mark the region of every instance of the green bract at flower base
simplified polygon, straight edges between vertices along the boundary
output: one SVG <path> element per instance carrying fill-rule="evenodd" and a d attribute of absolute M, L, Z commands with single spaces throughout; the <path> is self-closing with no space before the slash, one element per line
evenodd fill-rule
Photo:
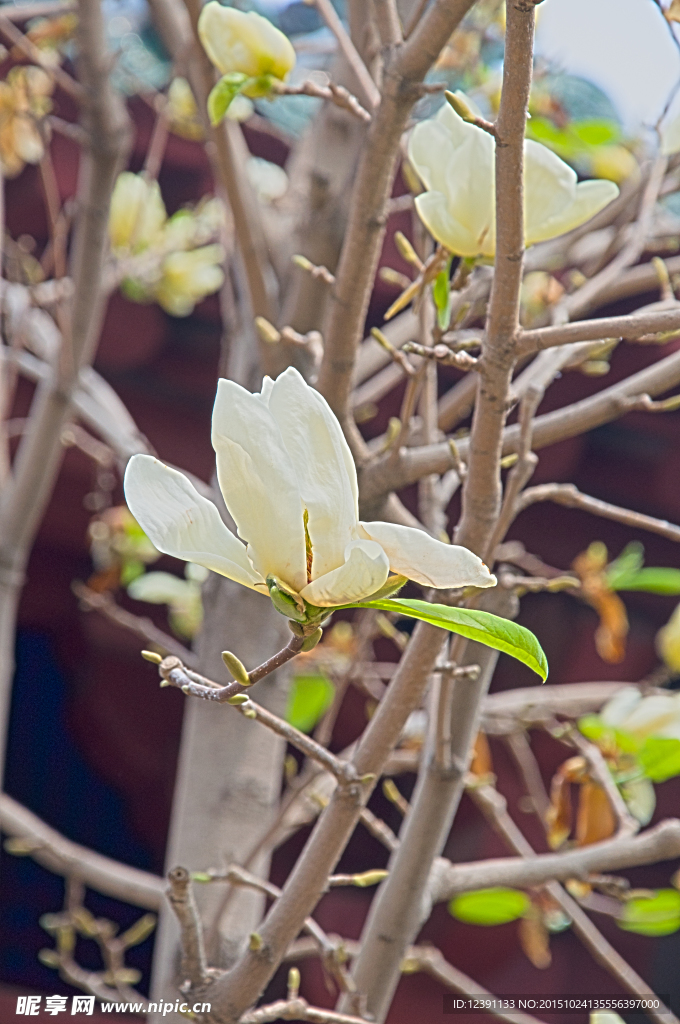
<path fill-rule="evenodd" d="M 239 72 L 231 72 L 220 79 L 213 88 L 208 97 L 207 108 L 210 121 L 213 126 L 218 125 L 226 115 L 231 104 L 237 96 L 243 95 L 249 98 L 258 98 L 265 97 L 271 94 L 276 79 L 270 75 L 265 75 L 254 78 L 245 75 Z"/>

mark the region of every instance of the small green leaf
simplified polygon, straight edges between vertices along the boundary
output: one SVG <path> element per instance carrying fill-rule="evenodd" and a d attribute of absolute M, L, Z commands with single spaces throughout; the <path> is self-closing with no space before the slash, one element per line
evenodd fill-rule
<path fill-rule="evenodd" d="M 219 124 L 224 117 L 232 101 L 243 89 L 250 80 L 247 75 L 239 72 L 231 72 L 220 79 L 213 88 L 208 97 L 207 108 L 210 121 L 213 126 Z"/>
<path fill-rule="evenodd" d="M 123 587 L 126 587 L 145 573 L 145 566 L 142 561 L 134 559 L 126 559 L 122 565 L 120 575 L 120 582 Z"/>
<path fill-rule="evenodd" d="M 587 146 L 600 146 L 617 142 L 621 135 L 620 127 L 614 121 L 607 119 L 587 119 L 573 122 L 571 127 L 575 135 Z"/>
<path fill-rule="evenodd" d="M 680 739 L 657 737 L 652 736 L 645 739 L 638 755 L 639 761 L 647 777 L 653 782 L 660 783 L 680 774 Z"/>
<path fill-rule="evenodd" d="M 433 300 L 437 310 L 438 327 L 443 331 L 448 330 L 451 317 L 451 297 L 449 275 L 451 263 L 451 258 L 449 258 L 444 269 L 438 274 L 434 282 L 432 290 Z"/>
<path fill-rule="evenodd" d="M 656 891 L 651 898 L 634 898 L 625 903 L 621 918 L 617 919 L 617 923 L 621 929 L 649 936 L 657 936 L 668 935 L 680 929 L 680 891 L 673 889 L 662 889 Z"/>
<path fill-rule="evenodd" d="M 527 629 L 507 619 L 480 610 L 451 607 L 418 600 L 396 599 L 385 599 L 344 606 L 374 608 L 422 620 L 508 654 L 525 664 L 545 681 L 548 674 L 547 659 L 536 637 Z"/>
<path fill-rule="evenodd" d="M 644 560 L 644 547 L 639 541 L 633 541 L 626 546 L 618 557 L 607 566 L 605 573 L 608 585 L 613 589 L 618 589 L 618 580 L 636 574 L 642 567 Z"/>
<path fill-rule="evenodd" d="M 319 673 L 312 675 L 299 675 L 294 677 L 288 698 L 285 716 L 287 722 L 302 732 L 309 733 L 313 728 L 331 704 L 334 694 L 334 686 L 326 675 Z"/>
<path fill-rule="evenodd" d="M 648 567 L 628 574 L 622 574 L 617 577 L 615 583 L 610 583 L 611 589 L 619 590 L 642 591 L 665 595 L 680 595 L 680 569 L 664 567 Z"/>
<path fill-rule="evenodd" d="M 506 923 L 522 918 L 530 906 L 530 900 L 524 892 L 515 889 L 496 887 L 461 894 L 449 902 L 449 913 L 462 922 L 486 926 L 492 926 Z"/>

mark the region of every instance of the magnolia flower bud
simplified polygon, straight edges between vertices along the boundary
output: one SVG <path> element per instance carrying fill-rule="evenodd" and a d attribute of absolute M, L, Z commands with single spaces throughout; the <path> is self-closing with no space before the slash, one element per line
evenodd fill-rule
<path fill-rule="evenodd" d="M 122 172 L 118 177 L 112 194 L 109 218 L 109 235 L 112 249 L 129 249 L 140 251 L 158 241 L 168 218 L 157 181 L 148 182 L 143 176 L 128 172 Z"/>
<path fill-rule="evenodd" d="M 245 13 L 230 7 L 225 7 L 216 0 L 212 0 L 203 7 L 198 23 L 198 30 L 201 41 L 212 63 L 224 75 L 236 72 L 252 78 L 271 76 L 279 80 L 285 79 L 294 66 L 296 61 L 295 52 L 288 38 L 267 19 L 254 12 Z"/>

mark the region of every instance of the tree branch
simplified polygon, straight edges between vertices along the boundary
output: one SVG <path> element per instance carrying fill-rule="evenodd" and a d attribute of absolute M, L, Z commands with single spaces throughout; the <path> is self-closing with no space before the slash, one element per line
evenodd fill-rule
<path fill-rule="evenodd" d="M 528 488 L 519 498 L 516 507 L 517 515 L 532 504 L 543 501 L 552 501 L 560 505 L 571 508 L 577 508 L 620 523 L 635 529 L 648 531 L 680 543 L 680 526 L 640 513 L 611 504 L 582 493 L 572 484 L 563 484 L 551 483 Z"/>
<path fill-rule="evenodd" d="M 190 875 L 186 868 L 178 866 L 168 872 L 169 887 L 167 891 L 167 897 L 180 925 L 181 933 L 182 957 L 180 972 L 183 982 L 188 981 L 192 988 L 201 988 L 206 984 L 208 977 L 203 938 L 203 930 L 197 907 L 194 899 Z"/>
<path fill-rule="evenodd" d="M 164 882 L 161 877 L 115 861 L 73 842 L 60 834 L 6 794 L 0 794 L 0 829 L 17 841 L 10 841 L 9 852 L 28 855 L 46 869 L 62 876 L 77 875 L 85 885 L 103 894 L 146 909 L 157 911 L 163 902 Z"/>
<path fill-rule="evenodd" d="M 663 334 L 669 332 L 680 332 L 680 307 L 673 309 L 658 311 L 634 313 L 626 315 L 579 321 L 523 331 L 519 333 L 518 348 L 520 355 L 529 354 L 558 345 L 572 344 L 576 342 L 592 341 L 610 338 L 635 339 L 648 334 Z"/>
<path fill-rule="evenodd" d="M 411 110 L 419 95 L 417 86 L 464 15 L 472 4 L 472 0 L 436 0 L 406 44 L 385 51 L 382 99 L 374 114 L 356 176 L 351 198 L 351 212 L 334 285 L 331 291 L 329 315 L 324 331 L 325 349 L 317 386 L 327 399 L 341 422 L 356 455 L 365 460 L 366 450 L 350 417 L 350 398 L 356 353 L 363 334 L 364 323 L 385 231 L 386 207 L 392 187 L 401 138 Z"/>
<path fill-rule="evenodd" d="M 532 447 L 536 450 L 573 436 L 579 435 L 617 418 L 631 410 L 631 400 L 646 394 L 652 396 L 664 393 L 680 384 L 680 352 L 673 353 L 618 383 L 576 403 L 536 417 L 534 421 Z M 399 490 L 414 483 L 424 475 L 432 473 L 441 474 L 456 466 L 447 441 L 439 444 L 401 450 L 398 459 L 389 463 L 384 457 L 375 461 L 361 475 L 361 495 L 366 504 L 376 502 L 392 490 Z M 514 424 L 504 429 L 502 454 L 507 455 L 517 451 L 520 437 L 519 425 Z M 467 462 L 471 442 L 467 437 L 456 442 L 460 456 Z"/>
<path fill-rule="evenodd" d="M 433 897 L 438 903 L 449 900 L 459 893 L 494 886 L 515 886 L 526 889 L 552 880 L 587 879 L 588 875 L 619 870 L 676 858 L 680 855 L 680 820 L 669 819 L 636 836 L 613 839 L 561 853 L 536 854 L 531 859 L 515 858 L 497 858 L 475 863 L 449 865 L 438 877 Z"/>

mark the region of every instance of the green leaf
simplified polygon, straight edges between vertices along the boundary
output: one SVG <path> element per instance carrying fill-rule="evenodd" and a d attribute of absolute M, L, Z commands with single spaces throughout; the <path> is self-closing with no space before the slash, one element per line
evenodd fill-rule
<path fill-rule="evenodd" d="M 633 541 L 624 548 L 620 555 L 607 566 L 605 574 L 608 585 L 613 589 L 618 589 L 618 580 L 636 574 L 642 567 L 644 560 L 644 547 L 639 541 Z"/>
<path fill-rule="evenodd" d="M 231 72 L 220 79 L 213 88 L 208 96 L 207 109 L 211 124 L 215 126 L 221 122 L 234 98 L 239 94 L 250 80 L 247 75 L 239 72 Z"/>
<path fill-rule="evenodd" d="M 145 573 L 145 566 L 142 561 L 134 559 L 126 559 L 122 565 L 120 575 L 120 582 L 123 587 L 126 587 Z"/>
<path fill-rule="evenodd" d="M 302 732 L 309 733 L 313 728 L 331 704 L 334 694 L 334 686 L 326 675 L 320 673 L 312 675 L 300 675 L 293 678 L 292 685 L 289 693 L 285 716 L 287 722 Z"/>
<path fill-rule="evenodd" d="M 451 607 L 418 600 L 396 599 L 385 599 L 344 606 L 374 608 L 421 620 L 508 654 L 525 664 L 545 681 L 548 674 L 547 659 L 537 639 L 531 631 L 507 619 L 480 610 Z"/>
<path fill-rule="evenodd" d="M 448 330 L 451 317 L 451 297 L 449 277 L 451 262 L 451 258 L 449 258 L 444 269 L 438 274 L 434 282 L 432 290 L 433 300 L 437 310 L 438 327 L 443 331 Z"/>
<path fill-rule="evenodd" d="M 643 591 L 664 595 L 680 595 L 680 569 L 664 567 L 648 567 L 628 574 L 621 574 L 616 577 L 614 583 L 610 582 L 613 590 Z"/>
<path fill-rule="evenodd" d="M 615 122 L 608 119 L 590 119 L 572 122 L 571 129 L 580 141 L 589 147 L 610 144 L 619 140 L 621 133 L 619 126 Z"/>
<path fill-rule="evenodd" d="M 656 891 L 651 898 L 634 898 L 625 903 L 621 918 L 617 919 L 617 923 L 621 929 L 649 936 L 657 936 L 668 935 L 680 929 L 680 891 L 673 889 L 662 889 Z"/>
<path fill-rule="evenodd" d="M 514 921 L 524 916 L 530 906 L 530 900 L 524 892 L 515 889 L 496 887 L 461 894 L 449 902 L 449 913 L 462 922 L 486 926 L 498 925 Z"/>
<path fill-rule="evenodd" d="M 680 774 L 680 739 L 659 737 L 652 736 L 645 739 L 638 755 L 639 761 L 647 777 L 653 782 L 660 783 Z"/>

